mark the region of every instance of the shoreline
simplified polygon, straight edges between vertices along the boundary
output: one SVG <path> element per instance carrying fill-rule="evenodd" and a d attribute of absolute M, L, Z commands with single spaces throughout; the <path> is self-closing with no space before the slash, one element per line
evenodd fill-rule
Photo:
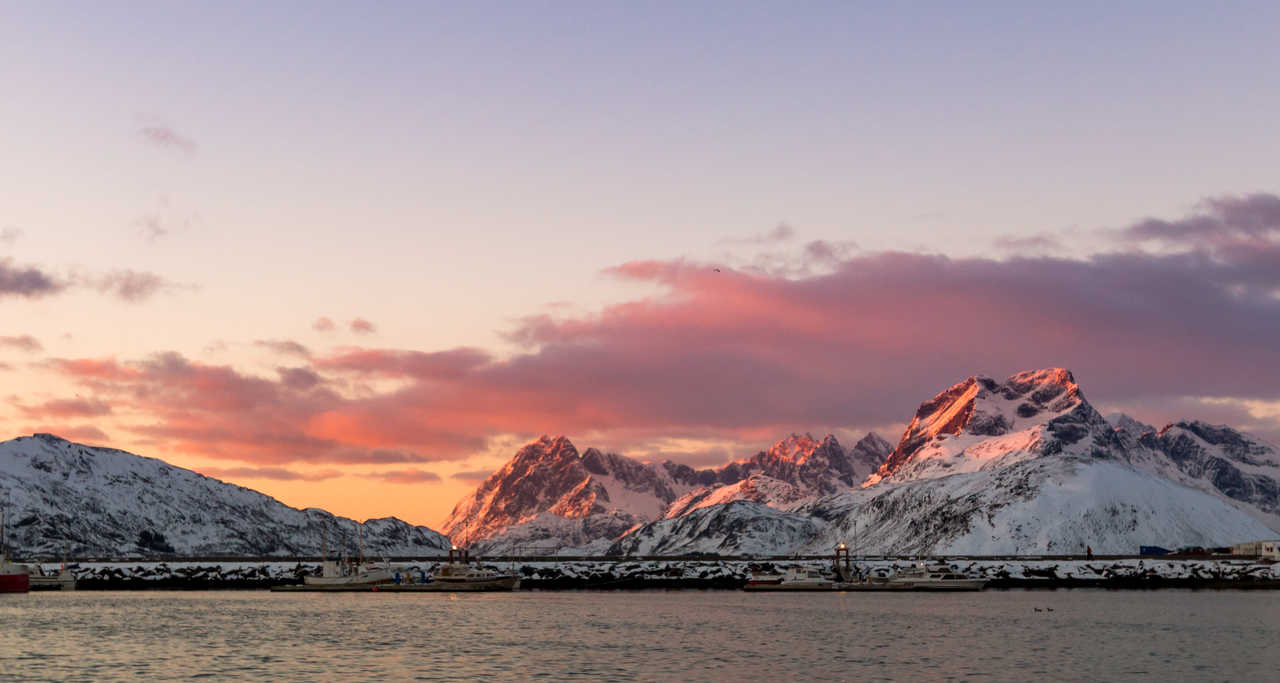
<path fill-rule="evenodd" d="M 1280 590 L 1280 564 L 1250 559 L 1180 559 L 1144 558 L 1077 560 L 1020 558 L 1015 560 L 936 558 L 964 575 L 987 580 L 986 590 L 1053 590 L 1068 589 L 1141 590 L 1176 589 L 1205 590 Z M 663 559 L 659 560 L 612 559 L 498 562 L 485 560 L 476 562 L 486 568 L 520 575 L 522 590 L 560 591 L 687 590 L 741 590 L 751 576 L 791 569 L 822 569 L 832 567 L 831 557 L 810 559 L 750 560 Z M 275 586 L 300 585 L 304 576 L 316 574 L 319 564 L 302 561 L 230 562 L 208 563 L 176 560 L 167 562 L 97 562 L 71 565 L 79 590 L 267 590 Z M 866 571 L 894 572 L 914 565 L 918 560 L 897 558 L 868 560 L 861 559 L 854 563 Z M 442 563 L 437 560 L 388 563 L 391 572 L 434 574 Z"/>

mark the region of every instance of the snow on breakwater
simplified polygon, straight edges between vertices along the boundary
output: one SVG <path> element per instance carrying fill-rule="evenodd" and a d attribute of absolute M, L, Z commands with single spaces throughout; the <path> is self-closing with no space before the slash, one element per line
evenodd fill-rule
<path fill-rule="evenodd" d="M 933 559 L 929 562 L 945 562 L 961 573 L 991 581 L 991 587 L 1067 587 L 1078 586 L 1151 587 L 1171 586 L 1190 587 L 1263 585 L 1280 588 L 1280 564 L 1259 562 L 1251 559 L 1185 558 L 1156 558 L 1110 559 Z M 753 573 L 831 567 L 830 559 L 742 560 L 612 560 L 480 562 L 494 569 L 519 572 L 524 589 L 739 588 Z M 320 572 L 318 562 L 104 562 L 82 563 L 72 569 L 81 589 L 251 589 L 301 582 L 303 576 Z M 895 571 L 913 566 L 919 560 L 878 558 L 854 560 L 862 569 Z M 391 562 L 391 570 L 405 574 L 434 574 L 441 562 Z M 57 564 L 44 564 L 45 569 L 56 570 Z"/>

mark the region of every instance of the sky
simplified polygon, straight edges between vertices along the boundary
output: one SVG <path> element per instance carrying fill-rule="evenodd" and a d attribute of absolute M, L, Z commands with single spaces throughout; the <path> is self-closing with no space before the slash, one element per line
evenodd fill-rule
<path fill-rule="evenodd" d="M 711 466 L 748 455 L 792 432 L 833 433 L 847 443 L 874 429 L 894 442 L 919 403 L 968 376 L 1067 366 L 1101 411 L 1124 411 L 1158 426 L 1187 417 L 1231 424 L 1280 443 L 1280 93 L 1276 3 L 935 3 L 565 2 L 542 3 L 0 2 L 0 63 L 6 64 L 0 123 L 0 432 L 6 438 L 43 431 L 158 458 L 304 506 L 362 519 L 389 516 L 437 527 L 461 496 L 540 433 L 645 459 Z"/>

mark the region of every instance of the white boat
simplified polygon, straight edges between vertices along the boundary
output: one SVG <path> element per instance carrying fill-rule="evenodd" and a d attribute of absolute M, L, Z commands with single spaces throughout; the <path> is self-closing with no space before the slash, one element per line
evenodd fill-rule
<path fill-rule="evenodd" d="M 353 561 L 325 560 L 321 563 L 321 576 L 304 576 L 304 586 L 329 587 L 362 587 L 393 583 L 394 577 L 388 566 Z"/>
<path fill-rule="evenodd" d="M 923 563 L 919 563 L 914 567 L 899 571 L 890 576 L 885 582 L 887 586 L 900 589 L 924 591 L 977 591 L 982 589 L 987 581 L 983 579 L 975 579 L 956 572 L 946 565 L 927 566 Z"/>
<path fill-rule="evenodd" d="M 410 592 L 419 591 L 427 592 L 440 591 L 512 591 L 518 589 L 520 581 L 519 576 L 513 573 L 504 573 L 460 563 L 450 563 L 445 565 L 426 583 L 403 583 L 379 588 L 379 590 L 402 591 Z"/>
<path fill-rule="evenodd" d="M 744 590 L 755 591 L 823 591 L 838 590 L 838 583 L 818 569 L 794 568 L 781 575 L 769 574 L 752 575 L 744 587 Z"/>
<path fill-rule="evenodd" d="M 426 581 L 398 583 L 387 586 L 379 586 L 379 591 L 404 592 L 502 591 L 513 591 L 519 587 L 520 579 L 517 573 L 505 573 L 483 568 L 471 564 L 467 552 L 454 546 L 450 550 L 449 562 L 440 567 L 438 571 Z"/>
<path fill-rule="evenodd" d="M 48 590 L 57 590 L 68 591 L 76 589 L 76 581 L 70 569 L 64 565 L 56 572 L 45 571 L 40 564 L 30 564 L 28 568 L 29 589 L 33 591 Z"/>

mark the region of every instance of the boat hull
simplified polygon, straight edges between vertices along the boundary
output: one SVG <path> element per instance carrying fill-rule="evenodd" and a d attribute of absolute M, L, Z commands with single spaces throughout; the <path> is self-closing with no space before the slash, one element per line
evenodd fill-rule
<path fill-rule="evenodd" d="M 519 586 L 519 577 L 513 576 L 474 581 L 434 581 L 426 583 L 399 584 L 389 583 L 359 585 L 355 584 L 311 584 L 277 586 L 272 587 L 271 591 L 282 592 L 507 592 L 517 590 Z"/>
<path fill-rule="evenodd" d="M 29 578 L 29 589 L 32 591 L 72 591 L 76 589 L 75 579 L 68 579 L 58 576 L 33 576 Z"/>
<path fill-rule="evenodd" d="M 810 583 L 788 582 L 784 581 L 779 583 L 749 583 L 744 586 L 744 590 L 755 592 L 787 592 L 810 591 L 830 591 L 841 590 L 838 584 L 831 582 Z"/>
<path fill-rule="evenodd" d="M 491 579 L 471 581 L 452 581 L 437 579 L 428 583 L 412 584 L 395 584 L 379 587 L 379 591 L 402 592 L 492 592 L 513 591 L 518 589 L 520 581 L 518 577 L 498 577 Z"/>
<path fill-rule="evenodd" d="M 936 591 L 943 592 L 966 591 L 981 591 L 985 586 L 986 580 L 973 579 L 975 580 L 951 580 L 939 582 L 909 582 L 907 589 L 917 591 Z"/>
<path fill-rule="evenodd" d="M 30 580 L 28 574 L 24 573 L 0 574 L 0 593 L 27 593 L 30 588 Z"/>
<path fill-rule="evenodd" d="M 790 583 L 784 582 L 776 584 L 746 584 L 744 590 L 752 592 L 788 592 L 811 591 L 852 592 L 869 591 L 873 592 L 904 591 L 952 592 L 967 591 L 981 591 L 985 586 L 986 580 L 952 580 L 943 582 L 883 581 L 840 583 L 835 582 L 821 583 Z"/>

